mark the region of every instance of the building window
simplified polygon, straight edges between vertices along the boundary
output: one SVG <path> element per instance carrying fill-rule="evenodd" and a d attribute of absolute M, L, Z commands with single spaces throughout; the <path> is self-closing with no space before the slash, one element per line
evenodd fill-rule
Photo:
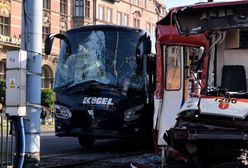
<path fill-rule="evenodd" d="M 124 14 L 124 22 L 123 20 L 124 24 L 123 22 L 124 26 L 129 26 L 129 15 L 128 14 Z"/>
<path fill-rule="evenodd" d="M 67 31 L 60 30 L 61 35 L 62 34 L 65 34 L 66 32 Z M 60 39 L 60 48 L 61 48 L 63 41 L 64 40 Z"/>
<path fill-rule="evenodd" d="M 147 9 L 147 0 L 144 0 L 144 8 Z"/>
<path fill-rule="evenodd" d="M 10 34 L 10 19 L 7 17 L 0 16 L 0 34 L 3 35 L 9 36 Z"/>
<path fill-rule="evenodd" d="M 75 0 L 75 16 L 83 16 L 83 0 Z"/>
<path fill-rule="evenodd" d="M 111 8 L 107 8 L 106 19 L 106 21 L 111 22 L 112 22 L 112 9 Z"/>
<path fill-rule="evenodd" d="M 50 35 L 50 27 L 44 26 L 42 28 L 42 39 L 45 40 L 45 38 L 46 38 L 49 33 Z"/>
<path fill-rule="evenodd" d="M 42 83 L 41 82 L 42 88 L 51 88 L 53 87 L 53 83 L 54 79 L 53 80 L 52 70 L 49 66 L 45 65 L 42 67 L 42 79 L 41 77 Z"/>
<path fill-rule="evenodd" d="M 155 24 L 152 24 L 151 35 L 154 36 L 155 36 L 155 32 L 156 26 Z"/>
<path fill-rule="evenodd" d="M 122 25 L 122 13 L 119 11 L 117 11 L 117 20 L 116 24 L 118 25 Z"/>
<path fill-rule="evenodd" d="M 86 18 L 90 18 L 90 0 L 85 0 L 85 16 Z"/>
<path fill-rule="evenodd" d="M 133 27 L 138 28 L 140 28 L 140 20 L 136 18 L 134 18 L 133 21 Z"/>
<path fill-rule="evenodd" d="M 0 79 L 3 80 L 5 79 L 5 75 L 6 69 L 5 70 L 6 65 L 6 61 L 5 60 L 1 60 L 0 63 Z"/>
<path fill-rule="evenodd" d="M 165 16 L 167 14 L 167 10 L 165 8 L 161 9 L 163 10 L 163 15 Z"/>
<path fill-rule="evenodd" d="M 139 6 L 139 0 L 134 0 L 134 4 L 138 6 Z"/>
<path fill-rule="evenodd" d="M 104 20 L 105 12 L 104 6 L 99 5 L 99 12 L 98 19 L 100 20 Z"/>
<path fill-rule="evenodd" d="M 43 8 L 46 9 L 50 9 L 51 8 L 50 4 L 50 0 L 43 0 Z"/>
<path fill-rule="evenodd" d="M 60 0 L 60 13 L 63 14 L 67 14 L 67 0 Z"/>
<path fill-rule="evenodd" d="M 151 32 L 151 23 L 147 22 L 146 25 L 146 29 L 150 34 Z"/>

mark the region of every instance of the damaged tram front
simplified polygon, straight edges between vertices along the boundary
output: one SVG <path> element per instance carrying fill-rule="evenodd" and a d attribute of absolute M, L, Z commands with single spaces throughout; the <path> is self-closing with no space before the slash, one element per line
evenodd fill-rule
<path fill-rule="evenodd" d="M 227 161 L 231 162 L 228 167 L 243 166 L 247 164 L 248 134 L 248 94 L 247 89 L 248 67 L 248 1 L 237 1 L 235 2 L 204 3 L 172 9 L 166 17 L 157 23 L 157 32 L 156 81 L 154 123 L 153 128 L 154 128 L 158 147 L 162 150 L 162 154 L 168 161 L 178 161 L 190 167 L 208 167 L 217 165 Z"/>
<path fill-rule="evenodd" d="M 56 95 L 55 111 L 56 109 L 55 131 L 57 136 L 77 136 L 81 146 L 90 146 L 94 144 L 95 139 L 106 138 L 144 138 L 151 135 L 152 125 L 153 100 L 151 95 L 153 92 L 154 65 L 153 64 L 154 56 L 151 52 L 151 40 L 147 33 L 143 30 L 117 26 L 103 25 L 97 25 L 93 26 L 87 26 L 70 30 L 63 34 L 59 33 L 49 35 L 46 40 L 46 54 L 50 54 L 53 40 L 56 37 L 63 41 L 58 59 L 54 87 Z"/>

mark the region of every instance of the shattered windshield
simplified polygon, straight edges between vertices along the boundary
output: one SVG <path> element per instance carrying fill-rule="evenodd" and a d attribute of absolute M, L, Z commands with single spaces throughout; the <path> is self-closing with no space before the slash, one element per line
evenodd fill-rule
<path fill-rule="evenodd" d="M 142 89 L 144 86 L 144 82 L 145 76 L 142 72 L 142 67 L 136 63 L 136 47 L 142 32 L 126 31 L 88 31 L 68 33 L 67 35 L 70 41 L 72 48 L 71 53 L 68 57 L 66 54 L 67 43 L 62 44 L 56 71 L 56 76 L 54 85 L 54 89 L 66 88 L 81 83 L 89 81 L 95 81 L 100 83 L 107 84 L 120 88 L 126 89 L 130 88 L 135 89 Z"/>

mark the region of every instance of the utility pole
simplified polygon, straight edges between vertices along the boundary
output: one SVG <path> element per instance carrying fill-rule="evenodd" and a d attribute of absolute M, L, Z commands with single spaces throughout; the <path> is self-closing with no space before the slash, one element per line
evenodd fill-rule
<path fill-rule="evenodd" d="M 93 25 L 96 25 L 96 19 L 97 21 L 96 17 L 97 5 L 97 0 L 93 0 Z"/>
<path fill-rule="evenodd" d="M 40 116 L 41 108 L 40 110 L 41 94 L 41 80 L 42 54 L 42 28 L 43 6 L 43 0 L 22 0 L 22 12 L 21 45 L 21 49 L 27 51 L 27 86 L 27 92 L 26 90 L 27 98 L 27 115 L 24 119 L 25 137 L 25 151 L 24 166 L 22 167 L 28 168 L 39 167 L 40 157 Z"/>

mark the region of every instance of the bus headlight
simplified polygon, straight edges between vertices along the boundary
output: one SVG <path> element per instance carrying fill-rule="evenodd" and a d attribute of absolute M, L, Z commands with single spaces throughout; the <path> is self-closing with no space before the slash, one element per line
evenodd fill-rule
<path fill-rule="evenodd" d="M 64 106 L 58 105 L 54 105 L 55 111 L 55 113 L 57 118 L 68 119 L 72 117 L 72 114 L 70 110 L 68 110 L 70 109 Z"/>
<path fill-rule="evenodd" d="M 138 119 L 140 117 L 140 113 L 137 112 L 144 107 L 144 104 L 142 104 L 137 106 L 136 106 L 126 110 L 124 113 L 124 121 L 132 121 Z"/>

